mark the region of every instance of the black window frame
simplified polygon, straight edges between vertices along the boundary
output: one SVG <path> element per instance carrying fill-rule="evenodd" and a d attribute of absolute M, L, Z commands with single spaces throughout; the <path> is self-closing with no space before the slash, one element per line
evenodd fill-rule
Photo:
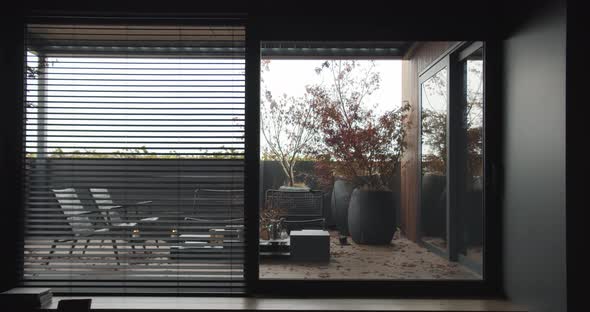
<path fill-rule="evenodd" d="M 425 242 L 420 242 L 431 251 L 452 261 L 456 261 L 477 271 L 485 280 L 485 256 L 482 254 L 482 262 L 479 266 L 463 259 L 460 255 L 459 224 L 459 211 L 456 207 L 463 205 L 462 198 L 462 192 L 465 182 L 462 175 L 462 169 L 465 165 L 464 150 L 466 144 L 462 127 L 463 110 L 465 104 L 463 87 L 466 82 L 462 67 L 467 58 L 480 49 L 483 51 L 482 61 L 485 56 L 485 44 L 479 40 L 474 42 L 461 42 L 455 45 L 448 50 L 419 74 L 418 119 L 418 158 L 421 162 L 422 99 L 421 88 L 423 83 L 444 69 L 447 69 L 447 121 L 446 128 L 447 162 L 446 187 L 448 194 L 446 198 L 446 240 L 447 246 L 444 251 Z M 484 86 L 483 95 L 483 111 L 487 110 L 486 91 Z M 485 142 L 486 124 L 484 117 L 483 124 L 482 142 Z M 418 180 L 422 181 L 421 164 L 419 164 L 417 172 Z M 485 145 L 481 148 L 485 164 L 486 150 Z M 486 249 L 486 238 L 484 234 L 484 244 L 483 248 L 484 254 Z M 419 182 L 418 195 L 422 192 L 421 182 Z M 418 206 L 419 215 L 422 210 L 420 200 Z M 484 171 L 483 183 L 486 184 L 486 176 Z M 484 70 L 483 76 L 485 84 L 486 73 Z"/>
<path fill-rule="evenodd" d="M 245 272 L 248 290 L 247 295 L 291 297 L 307 296 L 313 297 L 489 297 L 502 296 L 501 242 L 502 238 L 501 188 L 502 174 L 501 123 L 502 109 L 500 104 L 501 96 L 501 46 L 499 40 L 489 40 L 484 42 L 485 97 L 485 103 L 499 103 L 495 106 L 487 106 L 484 112 L 485 144 L 486 156 L 485 163 L 485 237 L 486 251 L 484 256 L 486 276 L 482 281 L 446 281 L 442 280 L 408 281 L 267 281 L 258 279 L 258 244 L 251 244 L 246 253 Z M 401 33 L 382 28 L 378 25 L 367 26 L 360 30 L 351 32 L 325 24 L 325 28 L 303 27 L 299 25 L 273 25 L 273 20 L 249 16 L 246 20 L 246 141 L 246 197 L 246 226 L 251 229 L 258 229 L 259 211 L 251 207 L 259 207 L 258 186 L 259 177 L 260 75 L 260 45 L 262 41 L 291 40 L 359 41 L 376 40 L 395 40 Z M 58 22 L 65 19 L 57 14 L 54 16 L 18 19 L 9 30 L 13 34 L 8 39 L 4 53 L 12 60 L 11 66 L 2 74 L 2 81 L 7 83 L 8 101 L 14 103 L 4 108 L 3 121 L 8 121 L 4 133 L 11 129 L 11 135 L 7 136 L 6 153 L 12 156 L 3 161 L 3 165 L 9 164 L 6 178 L 13 187 L 7 190 L 8 203 L 14 207 L 23 207 L 21 174 L 23 149 L 22 135 L 24 124 L 23 120 L 24 82 L 13 78 L 24 76 L 24 52 L 23 30 L 27 22 Z M 191 18 L 150 18 L 110 17 L 108 22 L 165 24 L 188 22 Z M 15 275 L 22 260 L 19 247 L 15 246 L 7 256 L 14 256 L 3 271 Z M 22 239 L 23 225 L 13 222 L 10 227 L 3 229 L 3 233 L 10 233 L 9 242 L 18 244 Z M 80 23 L 105 22 L 103 18 L 91 19 L 79 17 L 78 19 L 66 18 L 68 23 Z M 246 242 L 258 242 L 258 231 L 247 231 Z M 6 216 L 12 220 L 23 220 L 18 208 Z M 4 288 L 15 286 L 18 276 L 3 281 Z M 456 51 L 455 47 L 443 55 Z M 417 40 L 428 41 L 427 37 Z M 212 17 L 211 22 L 218 21 Z"/>
<path fill-rule="evenodd" d="M 460 55 L 469 54 L 475 45 L 484 47 L 484 126 L 484 198 L 484 237 L 483 270 L 481 280 L 384 280 L 279 280 L 255 279 L 254 292 L 260 295 L 327 297 L 377 297 L 390 296 L 413 297 L 430 297 L 435 296 L 464 297 L 501 296 L 501 227 L 500 204 L 498 200 L 499 166 L 501 152 L 498 142 L 501 137 L 495 130 L 500 129 L 499 117 L 500 105 L 488 107 L 485 103 L 498 103 L 497 81 L 499 77 L 498 71 L 488 71 L 487 67 L 499 65 L 498 43 L 491 41 L 460 41 L 450 47 L 418 74 L 420 85 L 423 75 L 433 74 L 446 67 L 448 71 L 448 89 L 449 99 L 448 104 L 459 99 L 461 83 L 454 73 L 451 80 L 451 71 L 457 71 Z M 450 200 L 457 200 L 457 193 L 447 196 L 447 207 Z M 454 109 L 452 119 L 456 118 L 460 111 Z M 274 40 L 259 40 L 258 48 L 261 43 Z M 258 185 L 251 190 L 258 194 Z M 448 221 L 452 222 L 453 216 L 449 215 Z M 351 41 L 364 41 L 357 38 Z M 489 132 L 496 132 L 489 135 L 485 135 Z M 447 143 L 451 136 L 447 135 Z M 487 151 L 493 151 L 489 156 Z M 460 131 L 459 128 L 451 131 Z M 456 260 L 450 256 L 448 259 Z M 255 77 L 259 81 L 261 77 Z"/>

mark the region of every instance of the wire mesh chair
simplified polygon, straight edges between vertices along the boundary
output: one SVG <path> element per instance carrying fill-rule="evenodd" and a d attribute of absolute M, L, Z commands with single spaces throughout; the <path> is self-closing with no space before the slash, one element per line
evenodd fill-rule
<path fill-rule="evenodd" d="M 323 208 L 323 191 L 311 191 L 299 192 L 278 190 L 268 189 L 265 194 L 266 206 L 272 209 L 283 209 L 287 211 L 285 217 L 288 219 L 296 218 L 298 219 L 302 218 L 315 219 L 324 217 Z"/>

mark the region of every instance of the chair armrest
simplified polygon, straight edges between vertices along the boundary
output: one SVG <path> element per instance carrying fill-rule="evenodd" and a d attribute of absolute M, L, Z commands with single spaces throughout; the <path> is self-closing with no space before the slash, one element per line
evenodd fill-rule
<path fill-rule="evenodd" d="M 244 218 L 227 219 L 217 220 L 207 219 L 192 217 L 184 217 L 184 220 L 187 221 L 198 221 L 217 222 L 231 222 L 240 221 L 244 221 Z"/>
<path fill-rule="evenodd" d="M 149 222 L 155 222 L 159 220 L 159 217 L 149 217 L 147 218 L 143 218 L 137 221 L 140 223 Z"/>
<path fill-rule="evenodd" d="M 119 205 L 118 206 L 126 207 L 135 206 L 145 205 L 153 203 L 153 201 L 141 201 L 137 202 L 127 203 L 122 203 Z"/>
<path fill-rule="evenodd" d="M 63 213 L 66 217 L 84 215 L 91 214 L 99 212 L 98 210 L 69 210 L 67 214 Z"/>
<path fill-rule="evenodd" d="M 121 209 L 125 207 L 122 205 L 113 205 L 111 206 L 102 206 L 101 210 L 102 209 L 106 211 L 111 210 Z"/>

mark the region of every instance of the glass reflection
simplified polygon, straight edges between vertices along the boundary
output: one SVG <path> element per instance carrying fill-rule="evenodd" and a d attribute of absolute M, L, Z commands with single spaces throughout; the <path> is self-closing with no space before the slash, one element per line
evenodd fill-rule
<path fill-rule="evenodd" d="M 464 167 L 465 181 L 463 199 L 463 207 L 461 215 L 461 247 L 459 251 L 466 261 L 475 263 L 475 265 L 481 267 L 482 259 L 483 227 L 483 130 L 483 68 L 482 49 L 480 48 L 469 57 L 463 64 L 463 72 L 464 76 L 463 93 L 464 101 L 463 126 L 465 138 L 464 153 L 466 162 Z"/>
<path fill-rule="evenodd" d="M 447 250 L 446 203 L 447 133 L 448 97 L 448 76 L 447 69 L 444 68 L 421 84 L 421 140 L 421 161 L 422 181 L 421 204 L 421 232 L 422 240 L 429 245 L 444 251 Z"/>

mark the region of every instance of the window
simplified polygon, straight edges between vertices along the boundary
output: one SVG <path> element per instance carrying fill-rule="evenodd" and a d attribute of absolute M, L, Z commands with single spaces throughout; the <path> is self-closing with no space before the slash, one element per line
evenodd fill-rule
<path fill-rule="evenodd" d="M 458 153 L 463 160 L 461 174 L 465 179 L 462 183 L 460 195 L 463 200 L 458 218 L 460 226 L 458 256 L 461 261 L 481 272 L 483 268 L 483 230 L 484 194 L 483 189 L 484 182 L 484 80 L 483 48 L 481 43 L 476 43 L 463 50 L 460 55 L 458 63 L 461 68 L 462 106 L 463 110 L 461 128 L 462 138 Z"/>
<path fill-rule="evenodd" d="M 458 262 L 481 275 L 483 271 L 483 223 L 484 219 L 483 192 L 484 179 L 483 168 L 484 151 L 483 147 L 484 87 L 483 58 L 483 48 L 481 43 L 474 43 L 444 57 L 421 75 L 420 80 L 421 136 L 420 134 L 421 149 L 420 230 L 421 240 L 428 249 L 442 255 L 450 260 Z"/>
<path fill-rule="evenodd" d="M 26 30 L 27 93 L 26 98 L 25 240 L 22 285 L 52 287 L 54 292 L 199 293 L 241 293 L 245 290 L 244 271 L 245 238 L 244 207 L 244 92 L 245 84 L 244 27 L 231 25 L 164 26 L 106 25 L 55 25 L 29 24 Z"/>
<path fill-rule="evenodd" d="M 481 183 L 482 88 L 481 63 L 470 62 L 465 65 L 464 97 L 461 101 L 450 96 L 452 80 L 458 74 L 451 70 L 448 56 L 436 63 L 419 78 L 419 103 L 403 103 L 401 86 L 411 84 L 412 77 L 403 72 L 403 56 L 409 47 L 405 42 L 375 43 L 263 42 L 261 62 L 260 147 L 261 184 L 260 189 L 260 245 L 259 278 L 263 280 L 339 280 L 358 281 L 429 280 L 481 280 L 482 222 L 482 188 L 465 184 L 465 189 L 457 190 L 449 181 L 449 172 L 462 171 Z M 449 107 L 463 107 L 470 121 L 462 137 L 472 137 L 469 161 L 458 166 L 449 163 L 466 153 L 448 149 L 459 134 L 449 129 L 455 122 Z M 405 156 L 411 159 L 420 152 L 421 158 L 421 199 L 419 205 L 413 206 L 401 201 L 402 192 L 419 192 L 416 188 L 404 188 L 412 182 L 401 175 Z M 411 110 L 421 108 L 420 128 L 421 144 L 418 149 L 410 146 Z M 447 194 L 450 187 L 460 207 L 455 208 L 457 221 L 451 220 Z M 409 229 L 417 225 L 421 233 L 416 239 L 408 234 Z M 461 252 L 460 262 L 456 253 L 448 251 L 456 244 Z M 465 169 L 476 166 L 479 160 L 478 173 Z M 460 240 L 449 238 L 454 232 Z M 480 259 L 471 263 L 468 259 Z"/>
<path fill-rule="evenodd" d="M 421 83 L 420 90 L 421 116 L 421 170 L 420 225 L 422 242 L 445 253 L 448 247 L 447 202 L 446 198 L 447 190 L 447 167 L 448 133 L 447 129 L 448 119 L 449 91 L 448 66 L 442 62 L 441 65 L 445 65 Z"/>
<path fill-rule="evenodd" d="M 51 287 L 58 293 L 242 294 L 278 285 L 277 291 L 298 282 L 347 288 L 359 282 L 364 286 L 419 285 L 441 280 L 467 284 L 483 280 L 484 262 L 484 81 L 483 43 L 441 43 L 443 47 L 422 60 L 413 55 L 422 42 L 261 42 L 261 63 L 246 51 L 246 28 L 234 22 L 194 23 L 190 25 L 160 26 L 109 24 L 28 24 L 26 28 L 26 84 L 24 154 L 25 231 L 21 280 L 23 286 Z M 248 87 L 247 74 L 260 79 L 260 98 Z M 245 181 L 252 168 L 259 169 L 260 179 Z"/>

